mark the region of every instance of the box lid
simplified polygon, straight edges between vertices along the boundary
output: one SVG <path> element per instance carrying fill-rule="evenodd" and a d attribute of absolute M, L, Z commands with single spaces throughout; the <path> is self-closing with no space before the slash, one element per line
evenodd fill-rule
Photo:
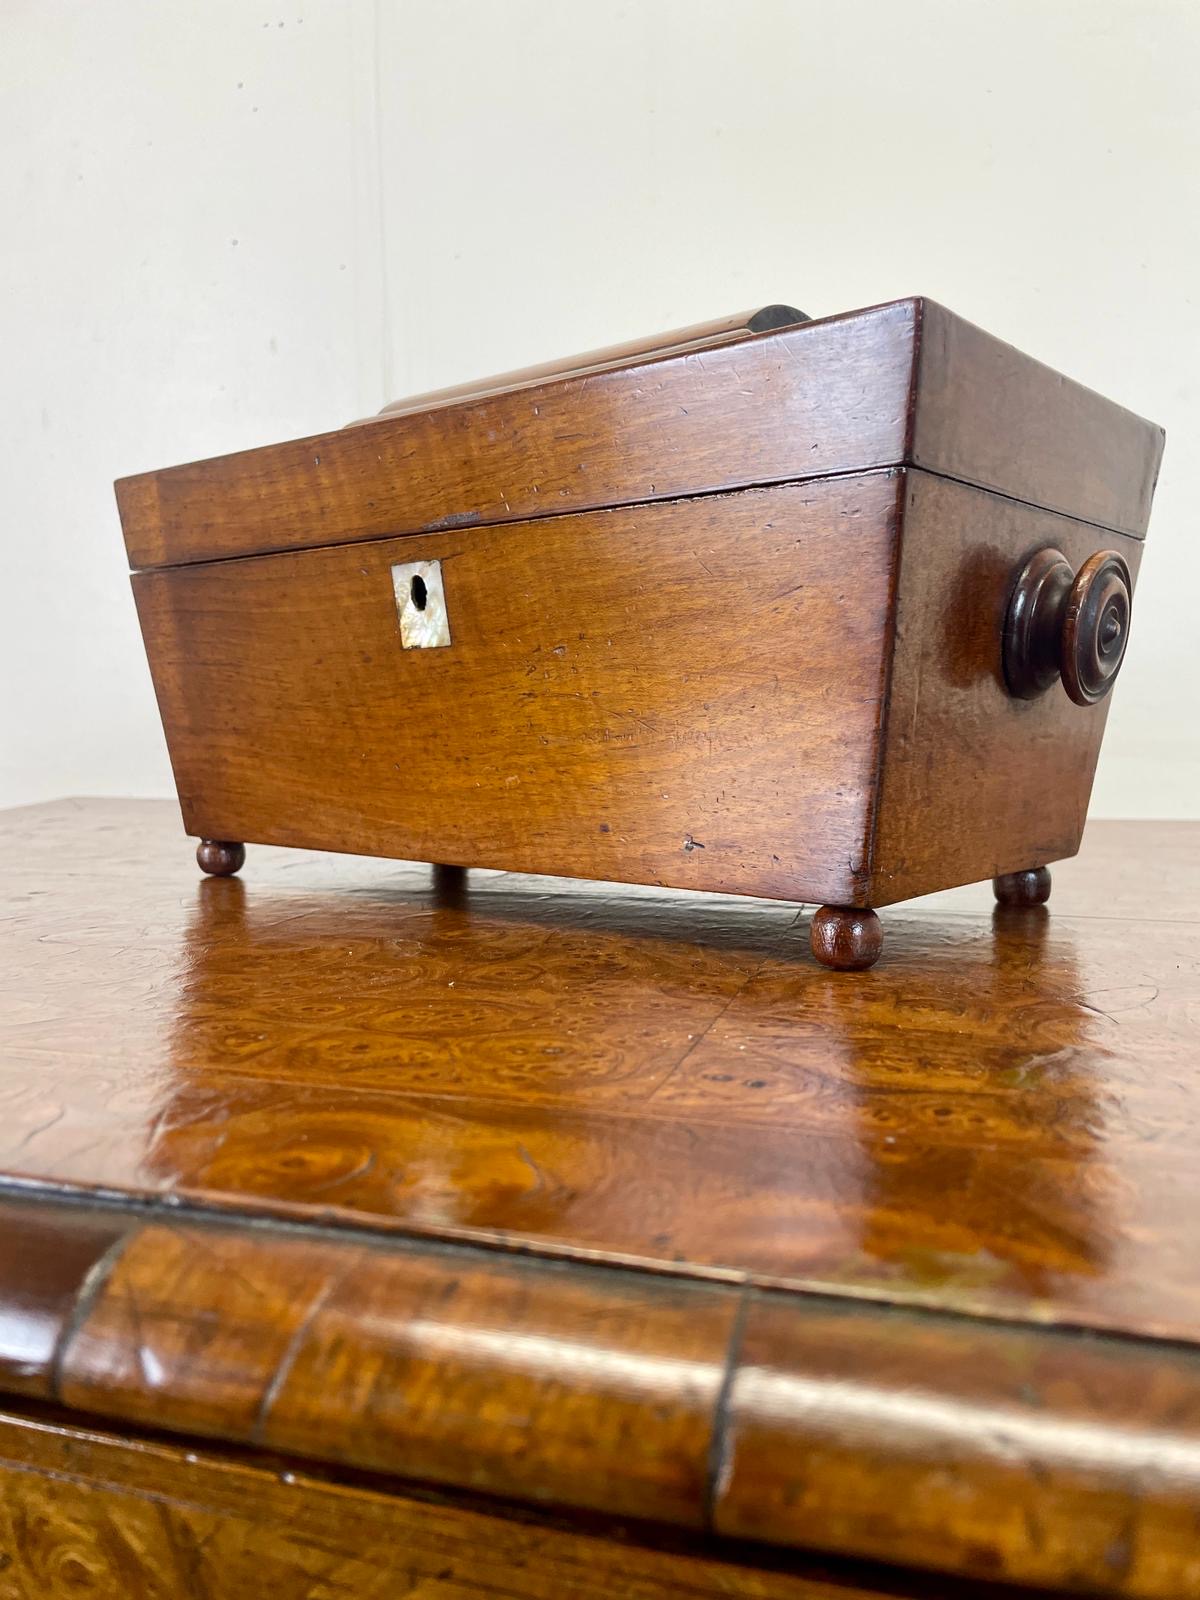
<path fill-rule="evenodd" d="M 1163 430 L 1042 365 L 926 299 L 911 298 L 819 320 L 788 321 L 803 314 L 781 307 L 396 404 L 373 419 L 311 437 L 125 478 L 116 487 L 130 564 L 145 568 L 506 521 L 910 464 L 1138 538 L 1144 535 L 1163 442 Z"/>

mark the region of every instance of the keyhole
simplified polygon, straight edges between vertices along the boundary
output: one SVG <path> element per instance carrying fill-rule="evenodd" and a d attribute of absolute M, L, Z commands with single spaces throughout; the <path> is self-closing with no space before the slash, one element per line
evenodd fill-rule
<path fill-rule="evenodd" d="M 427 586 L 424 579 L 418 574 L 414 574 L 411 580 L 410 589 L 412 602 L 417 610 L 423 612 L 426 608 L 428 596 Z"/>

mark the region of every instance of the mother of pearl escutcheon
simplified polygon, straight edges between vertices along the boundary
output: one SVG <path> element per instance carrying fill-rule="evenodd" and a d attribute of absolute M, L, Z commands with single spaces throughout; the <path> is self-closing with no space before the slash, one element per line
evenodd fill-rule
<path fill-rule="evenodd" d="M 404 648 L 433 648 L 451 645 L 451 637 L 440 560 L 392 565 L 391 571 L 400 627 L 401 643 Z"/>

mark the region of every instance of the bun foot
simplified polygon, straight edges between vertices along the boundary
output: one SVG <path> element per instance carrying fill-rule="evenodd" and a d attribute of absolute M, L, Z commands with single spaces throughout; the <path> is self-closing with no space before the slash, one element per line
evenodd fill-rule
<path fill-rule="evenodd" d="M 883 944 L 882 928 L 877 915 L 870 909 L 823 906 L 814 915 L 811 926 L 810 939 L 813 954 L 820 963 L 832 969 L 842 971 L 857 971 L 869 968 L 878 960 Z"/>
<path fill-rule="evenodd" d="M 1043 866 L 1035 869 L 1000 875 L 993 879 L 993 889 L 996 900 L 1001 906 L 1022 907 L 1031 907 L 1044 904 L 1048 900 L 1051 890 L 1051 875 L 1049 869 Z"/>
<path fill-rule="evenodd" d="M 433 899 L 436 905 L 445 909 L 460 908 L 465 905 L 467 896 L 467 869 L 460 866 L 441 864 L 434 864 L 432 870 Z"/>
<path fill-rule="evenodd" d="M 213 876 L 223 877 L 236 874 L 245 862 L 245 848 L 242 843 L 204 839 L 200 841 L 196 853 L 197 862 L 202 871 Z"/>

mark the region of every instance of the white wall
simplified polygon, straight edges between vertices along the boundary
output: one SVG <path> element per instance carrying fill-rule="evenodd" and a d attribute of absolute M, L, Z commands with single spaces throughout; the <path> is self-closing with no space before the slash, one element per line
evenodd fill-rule
<path fill-rule="evenodd" d="M 1167 427 L 1169 438 L 1128 660 L 1114 703 L 1092 811 L 1101 815 L 1200 816 L 1200 720 L 1192 710 L 1200 529 L 1186 497 L 1199 471 L 1200 257 L 1200 5 L 1190 0 L 482 0 L 112 0 L 6 0 L 0 11 L 0 685 L 0 805 L 73 792 L 170 793 L 170 777 L 132 610 L 110 484 L 116 475 L 325 428 L 403 394 L 782 298 L 819 315 L 914 292 L 927 294 Z"/>

